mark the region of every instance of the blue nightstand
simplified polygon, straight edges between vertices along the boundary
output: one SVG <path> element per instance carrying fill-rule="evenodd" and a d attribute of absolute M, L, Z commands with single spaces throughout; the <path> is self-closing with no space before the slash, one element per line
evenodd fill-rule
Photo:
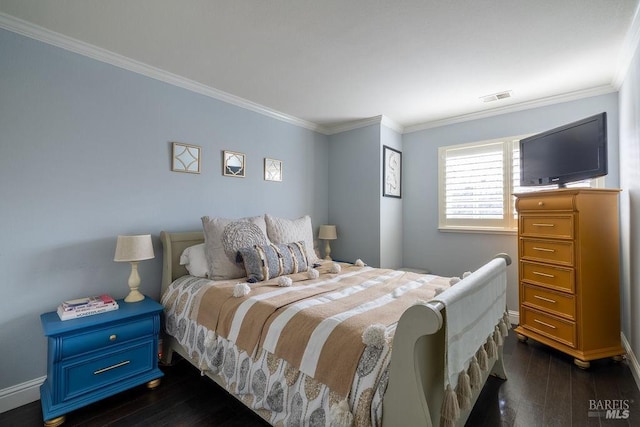
<path fill-rule="evenodd" d="M 163 374 L 158 367 L 158 339 L 160 327 L 160 314 L 163 309 L 162 305 L 147 297 L 140 302 L 130 303 L 118 300 L 119 309 L 104 313 L 72 320 L 61 321 L 56 312 L 41 314 L 41 322 L 48 341 L 47 378 L 40 388 L 43 417 L 47 426 L 57 426 L 64 422 L 64 414 L 130 388 L 146 383 L 150 389 L 157 387 Z"/>

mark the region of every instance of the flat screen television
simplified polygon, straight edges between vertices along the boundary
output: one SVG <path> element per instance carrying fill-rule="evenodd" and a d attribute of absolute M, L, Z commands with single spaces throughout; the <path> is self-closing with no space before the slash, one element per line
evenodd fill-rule
<path fill-rule="evenodd" d="M 520 141 L 520 186 L 540 186 L 557 184 L 559 188 L 565 187 L 567 183 L 604 176 L 608 173 L 607 160 L 607 130 L 606 111 L 597 115 L 580 120 L 533 136 L 525 138 Z"/>

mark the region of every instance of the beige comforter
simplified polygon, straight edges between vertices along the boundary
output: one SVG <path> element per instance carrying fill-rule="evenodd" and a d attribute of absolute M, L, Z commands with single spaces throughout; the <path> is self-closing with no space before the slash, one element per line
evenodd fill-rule
<path fill-rule="evenodd" d="M 162 300 L 171 316 L 179 314 L 189 327 L 207 331 L 206 340 L 191 333 L 191 348 L 216 340 L 220 343 L 232 343 L 255 362 L 261 357 L 273 355 L 285 364 L 288 371 L 295 370 L 325 386 L 332 392 L 332 400 L 348 398 L 352 412 L 358 413 L 356 406 L 366 406 L 366 410 L 371 411 L 371 407 L 361 402 L 365 393 L 370 401 L 374 392 L 362 392 L 359 387 L 366 384 L 376 384 L 386 371 L 389 357 L 374 373 L 378 378 L 364 382 L 361 373 L 356 372 L 373 350 L 363 342 L 363 333 L 373 325 L 384 325 L 380 328 L 391 336 L 402 313 L 417 301 L 427 301 L 449 285 L 449 278 L 342 264 L 340 273 L 330 273 L 332 263 L 325 263 L 318 269 L 321 275 L 316 279 L 309 279 L 307 273 L 291 274 L 292 286 L 286 287 L 279 286 L 279 278 L 250 285 L 251 290 L 246 296 L 234 297 L 234 289 L 239 281 L 210 282 L 196 292 L 190 292 L 189 304 L 178 300 L 180 295 L 186 294 L 169 289 Z M 375 422 L 363 415 L 355 417 L 356 424 L 367 425 Z M 168 318 L 168 328 L 180 329 L 177 318 Z M 186 331 L 182 335 L 181 344 L 185 345 L 190 332 Z M 390 347 L 392 337 L 388 335 L 384 347 Z M 206 354 L 208 350 L 204 349 L 199 354 Z"/>

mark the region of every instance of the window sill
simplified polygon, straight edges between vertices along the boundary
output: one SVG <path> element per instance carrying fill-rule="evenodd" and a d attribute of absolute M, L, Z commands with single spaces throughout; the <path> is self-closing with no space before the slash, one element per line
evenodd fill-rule
<path fill-rule="evenodd" d="M 517 229 L 491 228 L 493 227 L 440 227 L 437 229 L 441 232 L 450 233 L 462 233 L 485 234 L 490 234 L 513 235 L 517 235 Z"/>

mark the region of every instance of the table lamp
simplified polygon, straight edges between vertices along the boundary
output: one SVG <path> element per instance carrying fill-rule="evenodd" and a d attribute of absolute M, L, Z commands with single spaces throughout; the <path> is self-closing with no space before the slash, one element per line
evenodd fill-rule
<path fill-rule="evenodd" d="M 119 262 L 130 262 L 131 266 L 131 273 L 128 280 L 128 285 L 131 291 L 123 301 L 129 303 L 141 301 L 145 298 L 143 294 L 138 291 L 140 283 L 140 277 L 138 273 L 138 262 L 140 261 L 154 258 L 154 252 L 150 235 L 136 235 L 128 236 L 118 235 L 114 261 Z"/>
<path fill-rule="evenodd" d="M 335 225 L 321 225 L 319 228 L 319 233 L 318 238 L 325 241 L 325 246 L 324 250 L 325 254 L 324 260 L 333 260 L 330 256 L 331 250 L 329 241 L 337 239 L 337 233 Z"/>

